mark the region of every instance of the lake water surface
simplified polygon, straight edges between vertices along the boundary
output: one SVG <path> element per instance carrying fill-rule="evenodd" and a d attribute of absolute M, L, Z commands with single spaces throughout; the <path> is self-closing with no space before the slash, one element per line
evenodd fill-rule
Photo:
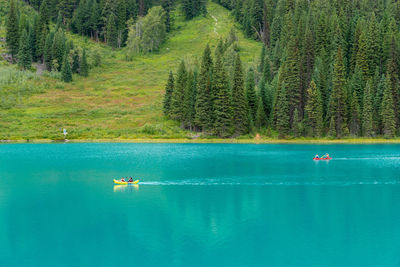
<path fill-rule="evenodd" d="M 0 146 L 0 266 L 265 266 L 400 266 L 400 145 L 252 145 L 206 144 L 12 144 Z M 131 176 L 141 180 L 140 186 L 113 186 L 112 178 Z M 334 158 L 329 162 L 313 162 L 312 157 L 317 153 L 322 156 L 326 151 Z"/>

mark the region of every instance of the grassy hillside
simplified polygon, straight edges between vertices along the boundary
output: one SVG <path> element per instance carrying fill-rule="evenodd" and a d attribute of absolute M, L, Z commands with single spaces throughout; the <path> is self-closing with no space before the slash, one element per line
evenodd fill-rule
<path fill-rule="evenodd" d="M 209 16 L 199 17 L 191 21 L 185 21 L 178 11 L 175 15 L 174 29 L 160 51 L 156 54 L 135 57 L 132 61 L 126 61 L 124 51 L 114 51 L 103 45 L 94 43 L 85 38 L 69 35 L 77 45 L 100 49 L 103 58 L 102 65 L 91 70 L 89 78 L 74 76 L 74 81 L 69 84 L 59 81 L 56 74 L 46 75 L 39 77 L 31 73 L 17 71 L 14 67 L 0 60 L 0 83 L 5 89 L 10 91 L 9 98 L 2 96 L 2 108 L 0 108 L 0 139 L 57 139 L 62 137 L 61 128 L 67 128 L 71 139 L 152 138 L 184 138 L 189 134 L 181 130 L 174 122 L 166 120 L 162 115 L 161 107 L 165 83 L 170 70 L 175 71 L 182 58 L 190 59 L 195 58 L 199 59 L 207 42 L 214 48 L 220 37 L 226 37 L 234 23 L 227 10 L 213 3 L 208 3 Z M 259 54 L 261 47 L 260 43 L 244 38 L 238 29 L 239 42 L 243 61 L 249 63 Z M 4 29 L 0 29 L 0 38 L 5 35 Z"/>

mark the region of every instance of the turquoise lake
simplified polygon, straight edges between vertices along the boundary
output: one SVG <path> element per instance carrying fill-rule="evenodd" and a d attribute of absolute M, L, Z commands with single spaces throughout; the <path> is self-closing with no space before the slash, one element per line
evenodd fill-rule
<path fill-rule="evenodd" d="M 400 145 L 276 145 L 188 144 L 12 144 L 0 145 L 0 266 L 264 266 L 400 266 Z M 130 175 L 140 180 L 140 186 L 114 186 L 112 179 Z M 313 162 L 314 154 L 322 155 L 327 152 L 334 158 L 329 162 Z"/>

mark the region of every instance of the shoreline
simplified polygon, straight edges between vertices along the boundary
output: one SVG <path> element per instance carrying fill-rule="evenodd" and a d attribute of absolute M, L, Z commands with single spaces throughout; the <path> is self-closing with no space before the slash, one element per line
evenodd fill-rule
<path fill-rule="evenodd" d="M 119 139 L 75 139 L 67 140 L 37 139 L 25 140 L 27 139 L 7 140 L 0 140 L 0 144 L 27 144 L 31 143 L 36 144 L 46 144 L 69 143 L 170 143 L 183 144 L 187 143 L 192 144 L 400 144 L 400 138 L 393 139 L 375 138 L 358 138 L 336 139 L 276 139 L 272 138 L 248 139 L 187 139 L 183 138 L 175 139 L 156 139 L 148 138 L 126 139 Z"/>

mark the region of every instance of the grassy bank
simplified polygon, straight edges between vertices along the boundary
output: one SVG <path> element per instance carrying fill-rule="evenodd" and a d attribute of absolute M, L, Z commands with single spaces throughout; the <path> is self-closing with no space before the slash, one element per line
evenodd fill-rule
<path fill-rule="evenodd" d="M 102 65 L 91 70 L 89 77 L 74 76 L 74 82 L 67 84 L 58 79 L 59 74 L 50 73 L 37 78 L 31 73 L 18 71 L 15 66 L 11 66 L 5 62 L 0 62 L 0 74 L 4 80 L 2 86 L 8 89 L 1 97 L 0 120 L 0 139 L 24 140 L 29 139 L 62 139 L 62 128 L 67 128 L 71 139 L 92 140 L 108 139 L 167 138 L 186 139 L 187 132 L 181 130 L 175 122 L 166 120 L 162 114 L 161 107 L 166 80 L 170 70 L 175 71 L 182 58 L 199 61 L 205 45 L 209 42 L 212 48 L 215 48 L 219 39 L 226 37 L 234 22 L 227 10 L 216 4 L 210 2 L 208 6 L 209 15 L 205 18 L 201 16 L 187 22 L 178 11 L 174 16 L 174 29 L 158 53 L 134 57 L 133 61 L 126 61 L 124 50 L 114 51 L 104 45 L 93 42 L 87 38 L 68 34 L 76 45 L 99 50 L 103 57 Z M 261 43 L 245 38 L 237 28 L 241 56 L 244 62 L 248 64 L 260 53 Z M 5 34 L 4 27 L 0 32 L 2 38 Z"/>
<path fill-rule="evenodd" d="M 143 138 L 131 139 L 115 138 L 113 139 L 69 139 L 65 142 L 72 143 L 187 143 L 210 144 L 216 143 L 225 144 L 400 144 L 400 138 L 393 139 L 373 138 L 358 138 L 336 139 L 283 139 L 263 138 L 257 139 L 253 138 L 233 139 L 200 139 L 178 138 L 174 139 L 152 138 Z M 65 141 L 61 139 L 57 140 L 45 139 L 34 139 L 26 140 L 20 139 L 18 140 L 0 140 L 0 144 L 15 143 L 64 143 Z"/>

